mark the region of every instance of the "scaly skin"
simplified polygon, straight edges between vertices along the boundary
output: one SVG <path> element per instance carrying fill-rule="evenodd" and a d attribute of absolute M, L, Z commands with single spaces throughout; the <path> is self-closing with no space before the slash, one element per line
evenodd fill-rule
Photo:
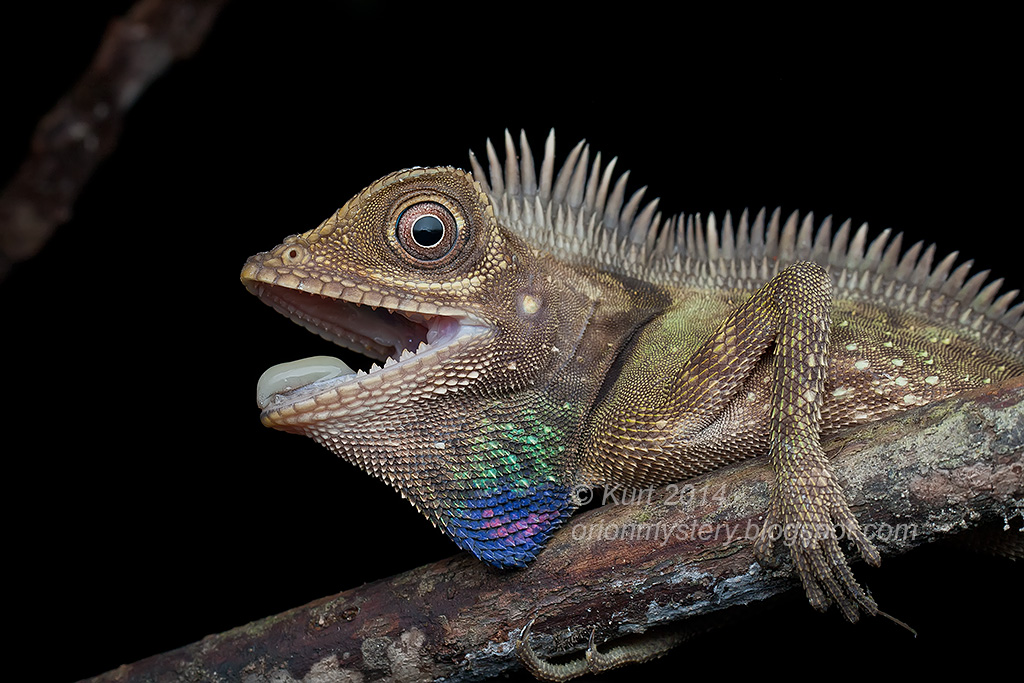
<path fill-rule="evenodd" d="M 632 292 L 613 277 L 591 277 L 532 249 L 493 220 L 488 199 L 464 172 L 451 169 L 429 169 L 389 176 L 347 204 L 327 223 L 249 261 L 242 276 L 250 287 L 263 297 L 287 296 L 294 305 L 306 305 L 311 296 L 298 291 L 405 310 L 413 315 L 450 316 L 474 332 L 452 343 L 308 399 L 269 407 L 261 416 L 266 425 L 308 435 L 370 473 L 389 481 L 435 524 L 462 547 L 499 566 L 524 566 L 576 506 L 571 494 L 580 477 L 567 469 L 583 436 L 588 411 L 619 348 L 660 298 L 646 291 Z M 457 255 L 447 263 L 425 267 L 411 263 L 381 230 L 381 225 L 392 225 L 405 205 L 422 201 L 438 202 L 451 207 L 465 225 Z M 426 335 L 413 329 L 417 342 Z"/>
<path fill-rule="evenodd" d="M 365 189 L 322 225 L 248 260 L 241 277 L 252 292 L 313 331 L 386 364 L 366 374 L 318 381 L 291 391 L 261 384 L 266 426 L 308 435 L 362 469 L 388 482 L 461 547 L 497 566 L 524 566 L 577 506 L 572 492 L 581 486 L 658 484 L 677 481 L 756 455 L 767 455 L 777 479 L 757 550 L 764 557 L 772 550 L 770 530 L 782 528 L 809 599 L 819 609 L 835 602 L 851 621 L 877 608 L 856 582 L 837 543 L 835 528 L 842 527 L 868 562 L 878 563 L 878 553 L 861 532 L 820 447 L 820 435 L 1024 373 L 1024 328 L 1012 294 L 995 299 L 998 284 L 980 291 L 981 280 L 964 282 L 966 270 L 949 273 L 950 260 L 932 268 L 932 253 L 916 246 L 900 261 L 898 239 L 885 251 L 887 235 L 864 252 L 863 233 L 821 231 L 811 244 L 809 220 L 798 236 L 795 215 L 781 232 L 762 221 L 703 231 L 699 223 L 661 220 L 652 207 L 642 211 L 601 178 L 599 157 L 587 179 L 588 149 L 577 147 L 556 180 L 551 169 L 552 137 L 538 182 L 525 139 L 520 163 L 508 137 L 505 171 L 490 148 L 490 184 L 474 158 L 472 174 L 452 168 L 417 169 L 391 174 Z M 415 219 L 433 215 L 433 233 Z"/>

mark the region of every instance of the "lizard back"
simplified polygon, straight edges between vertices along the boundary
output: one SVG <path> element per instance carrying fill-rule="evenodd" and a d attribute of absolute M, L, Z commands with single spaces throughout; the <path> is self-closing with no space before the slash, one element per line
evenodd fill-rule
<path fill-rule="evenodd" d="M 504 137 L 505 157 L 503 162 L 489 139 L 487 143 L 487 172 L 471 151 L 470 161 L 474 176 L 493 200 L 498 220 L 532 244 L 564 261 L 681 290 L 724 291 L 757 289 L 789 264 L 806 261 L 817 263 L 830 271 L 835 301 L 863 302 L 920 316 L 939 326 L 955 328 L 991 350 L 1017 357 L 1024 355 L 1024 301 L 1014 303 L 1020 290 L 1001 291 L 1004 279 L 989 280 L 989 270 L 972 274 L 973 261 L 958 263 L 959 252 L 952 252 L 936 262 L 936 247 L 920 241 L 903 251 L 903 235 L 887 228 L 869 242 L 866 222 L 854 230 L 849 218 L 835 229 L 830 215 L 816 225 L 813 213 L 802 216 L 796 210 L 784 218 L 778 207 L 769 214 L 763 207 L 752 216 L 745 209 L 736 221 L 728 211 L 720 223 L 712 212 L 705 221 L 699 213 L 662 216 L 657 198 L 645 202 L 646 185 L 628 194 L 629 170 L 615 176 L 617 157 L 604 164 L 600 151 L 592 156 L 586 141 L 579 141 L 556 172 L 555 137 L 552 129 L 546 140 L 539 175 L 526 134 L 521 132 L 519 150 L 507 130 Z"/>

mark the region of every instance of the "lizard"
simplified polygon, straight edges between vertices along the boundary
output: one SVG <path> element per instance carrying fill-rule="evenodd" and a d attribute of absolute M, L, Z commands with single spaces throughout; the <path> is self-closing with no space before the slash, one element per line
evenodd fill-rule
<path fill-rule="evenodd" d="M 578 506 L 583 488 L 617 486 L 649 487 L 680 481 L 751 457 L 766 456 L 775 476 L 769 508 L 754 547 L 758 559 L 771 559 L 780 529 L 808 600 L 819 611 L 834 603 L 849 621 L 878 613 L 876 602 L 857 581 L 839 544 L 839 527 L 868 564 L 878 565 L 879 554 L 856 520 L 820 446 L 825 435 L 1024 373 L 1024 303 L 1014 303 L 1018 293 L 951 254 L 936 262 L 936 248 L 920 242 L 903 251 L 902 236 L 887 229 L 869 242 L 867 224 L 853 230 L 849 219 L 833 231 L 831 216 L 815 227 L 813 214 L 744 211 L 737 219 L 698 214 L 662 216 L 658 199 L 644 202 L 646 187 L 627 193 L 628 176 L 581 140 L 556 169 L 554 130 L 546 138 L 539 168 L 524 132 L 516 142 L 506 129 L 503 160 L 489 139 L 484 164 L 470 151 L 469 168 L 415 167 L 387 175 L 363 189 L 320 225 L 247 259 L 240 277 L 249 291 L 300 326 L 374 361 L 368 370 L 354 370 L 337 358 L 321 356 L 273 366 L 258 380 L 257 400 L 265 426 L 310 437 L 367 473 L 388 483 L 458 546 L 497 568 L 525 567 Z M 530 670 L 546 673 L 525 642 L 529 625 L 517 645 Z"/>

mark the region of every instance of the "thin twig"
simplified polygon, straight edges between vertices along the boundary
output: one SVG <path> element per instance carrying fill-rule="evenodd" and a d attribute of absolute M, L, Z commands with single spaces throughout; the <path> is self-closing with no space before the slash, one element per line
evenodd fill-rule
<path fill-rule="evenodd" d="M 39 123 L 32 139 L 29 155 L 7 187 L 0 194 L 0 279 L 4 278 L 12 266 L 35 255 L 60 225 L 69 220 L 78 196 L 100 162 L 115 150 L 125 114 L 148 86 L 176 61 L 189 57 L 198 49 L 227 0 L 139 0 L 126 15 L 111 22 L 92 62 L 76 84 Z"/>

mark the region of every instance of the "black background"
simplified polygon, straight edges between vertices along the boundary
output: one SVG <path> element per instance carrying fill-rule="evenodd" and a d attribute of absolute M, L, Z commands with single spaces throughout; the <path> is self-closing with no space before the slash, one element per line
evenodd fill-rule
<path fill-rule="evenodd" d="M 358 190 L 388 172 L 413 165 L 466 164 L 466 149 L 524 127 L 538 148 L 549 127 L 555 127 L 563 152 L 583 137 L 633 171 L 633 188 L 646 183 L 668 213 L 782 206 L 889 227 L 964 253 L 1020 287 L 1018 77 L 1000 17 L 858 15 L 701 17 L 639 5 L 601 10 L 557 4 L 458 7 L 358 2 L 292 2 L 285 6 L 239 2 L 227 8 L 199 55 L 179 65 L 148 90 L 128 117 L 119 148 L 90 181 L 72 216 L 37 258 L 19 266 L 0 287 L 7 508 L 8 617 L 28 663 L 45 654 L 46 679 L 70 682 L 451 554 L 455 548 L 395 494 L 307 440 L 261 428 L 254 400 L 255 381 L 269 364 L 334 350 L 257 302 L 236 279 L 245 257 L 318 224 Z M 836 614 L 817 615 L 800 599 L 688 646 L 655 666 L 681 676 L 755 675 L 809 665 L 820 671 L 924 673 L 953 661 L 997 662 L 1019 649 L 1020 570 L 1007 563 L 931 547 L 859 572 L 885 609 L 918 629 L 917 640 L 880 619 L 851 627 Z M 43 3 L 3 27 L 4 121 L 0 181 L 6 181 L 24 158 L 33 126 L 86 67 L 110 18 L 124 12 L 129 2 Z"/>

